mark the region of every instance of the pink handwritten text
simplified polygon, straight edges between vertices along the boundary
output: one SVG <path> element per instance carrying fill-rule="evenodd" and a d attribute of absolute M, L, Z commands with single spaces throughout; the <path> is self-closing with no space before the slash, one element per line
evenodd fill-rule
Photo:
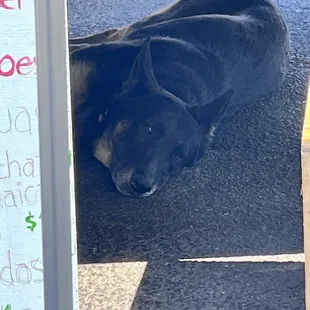
<path fill-rule="evenodd" d="M 43 283 L 43 264 L 40 259 L 36 259 L 31 261 L 27 263 L 21 262 L 17 263 L 13 263 L 13 259 L 12 257 L 11 250 L 8 250 L 6 254 L 6 263 L 4 267 L 0 268 L 0 283 L 5 286 L 13 286 L 13 287 L 17 284 L 31 284 L 32 282 L 37 283 Z"/>
<path fill-rule="evenodd" d="M 6 10 L 17 10 L 15 9 L 21 10 L 22 8 L 22 0 L 17 0 L 11 1 L 13 0 L 0 0 L 0 9 L 2 8 Z"/>
<path fill-rule="evenodd" d="M 0 76 L 5 77 L 10 77 L 14 75 L 25 76 L 36 73 L 36 66 L 37 62 L 36 57 L 32 58 L 28 56 L 24 56 L 18 59 L 16 59 L 12 56 L 13 55 L 7 54 L 1 57 L 0 58 Z"/>

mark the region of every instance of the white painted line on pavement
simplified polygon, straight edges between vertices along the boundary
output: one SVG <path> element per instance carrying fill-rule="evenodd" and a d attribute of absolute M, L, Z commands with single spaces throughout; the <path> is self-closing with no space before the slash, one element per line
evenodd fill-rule
<path fill-rule="evenodd" d="M 292 262 L 300 262 L 304 263 L 305 260 L 304 253 L 300 253 L 298 254 L 291 254 L 269 255 L 262 255 L 244 256 L 222 257 L 217 257 L 199 258 L 183 259 L 179 259 L 179 261 L 186 262 L 281 262 L 285 263 Z"/>

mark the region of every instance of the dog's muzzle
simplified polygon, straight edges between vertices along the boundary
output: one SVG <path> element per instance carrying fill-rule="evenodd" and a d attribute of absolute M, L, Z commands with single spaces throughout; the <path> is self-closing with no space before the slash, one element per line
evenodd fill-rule
<path fill-rule="evenodd" d="M 151 195 L 157 190 L 157 186 L 154 178 L 142 173 L 137 172 L 133 171 L 130 171 L 126 173 L 120 173 L 113 177 L 113 180 L 118 190 L 123 194 L 128 196 L 141 197 L 146 197 Z"/>

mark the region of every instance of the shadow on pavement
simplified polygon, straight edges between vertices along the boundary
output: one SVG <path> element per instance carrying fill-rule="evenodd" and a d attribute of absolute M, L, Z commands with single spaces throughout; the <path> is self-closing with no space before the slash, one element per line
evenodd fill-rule
<path fill-rule="evenodd" d="M 302 264 L 252 263 L 240 263 L 234 264 L 181 262 L 157 263 L 149 263 L 145 273 L 131 310 L 147 309 L 152 310 L 188 310 L 197 309 L 211 310 L 215 309 L 228 310 L 300 310 L 305 309 L 304 298 L 304 287 L 303 283 L 304 271 Z"/>

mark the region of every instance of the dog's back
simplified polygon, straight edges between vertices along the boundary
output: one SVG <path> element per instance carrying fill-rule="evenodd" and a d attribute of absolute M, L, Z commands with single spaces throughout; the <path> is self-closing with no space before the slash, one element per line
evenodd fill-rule
<path fill-rule="evenodd" d="M 207 52 L 212 52 L 221 60 L 225 67 L 225 73 L 235 94 L 242 96 L 246 99 L 253 99 L 270 92 L 281 83 L 287 71 L 289 43 L 287 27 L 279 11 L 272 1 L 264 0 L 181 0 L 167 9 L 153 15 L 122 30 L 122 34 L 119 39 L 129 41 L 147 37 L 166 37 L 178 39 L 192 45 L 208 57 Z M 192 65 L 195 66 L 195 60 Z"/>
<path fill-rule="evenodd" d="M 289 46 L 288 33 L 285 23 L 276 5 L 270 0 L 181 0 L 171 6 L 138 22 L 118 30 L 114 30 L 83 39 L 74 40 L 70 43 L 98 43 L 105 42 L 94 55 L 97 59 L 100 53 L 100 62 L 104 63 L 106 58 L 106 71 L 100 76 L 109 83 L 110 75 L 116 75 L 117 68 L 110 68 L 112 54 L 109 50 L 116 50 L 115 55 L 119 69 L 123 71 L 119 76 L 125 76 L 132 65 L 132 57 L 128 57 L 128 49 L 132 49 L 135 56 L 138 52 L 140 45 L 146 37 L 151 37 L 151 50 L 155 74 L 161 84 L 170 91 L 182 93 L 184 89 L 184 84 L 195 91 L 197 95 L 205 98 L 202 104 L 206 104 L 221 95 L 230 88 L 234 91 L 235 98 L 242 98 L 248 100 L 262 96 L 274 90 L 282 81 L 287 71 Z M 135 46 L 130 48 L 126 45 L 132 42 Z M 177 82 L 181 80 L 182 84 L 179 88 Z M 78 50 L 75 59 L 79 59 Z M 116 90 L 116 86 L 107 87 Z M 96 62 L 96 58 L 89 61 Z"/>

